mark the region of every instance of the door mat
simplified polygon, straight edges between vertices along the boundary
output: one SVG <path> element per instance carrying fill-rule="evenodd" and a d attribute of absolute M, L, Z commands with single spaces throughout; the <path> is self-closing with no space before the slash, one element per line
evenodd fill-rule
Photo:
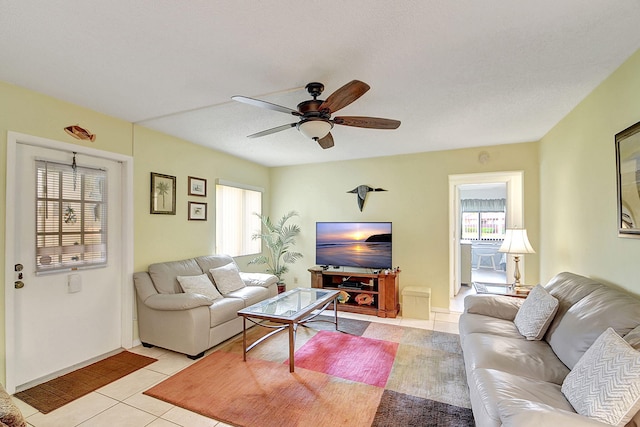
<path fill-rule="evenodd" d="M 126 351 L 117 354 L 77 370 L 15 394 L 14 396 L 38 410 L 44 414 L 48 413 L 58 408 L 125 376 L 156 361 L 155 359 Z"/>

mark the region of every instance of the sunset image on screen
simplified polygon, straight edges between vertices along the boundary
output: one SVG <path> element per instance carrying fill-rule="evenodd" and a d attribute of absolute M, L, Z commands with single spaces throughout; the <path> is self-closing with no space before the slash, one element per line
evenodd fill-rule
<path fill-rule="evenodd" d="M 391 259 L 391 223 L 387 222 L 376 223 L 372 222 L 317 222 L 316 227 L 316 263 L 320 265 L 335 266 L 350 266 L 368 268 L 390 268 L 392 264 Z"/>

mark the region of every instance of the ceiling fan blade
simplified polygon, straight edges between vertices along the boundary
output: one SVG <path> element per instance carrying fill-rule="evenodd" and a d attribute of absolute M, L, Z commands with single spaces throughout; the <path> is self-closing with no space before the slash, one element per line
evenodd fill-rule
<path fill-rule="evenodd" d="M 399 120 L 370 117 L 348 116 L 343 117 L 336 117 L 332 120 L 334 124 L 364 128 L 383 129 L 395 129 L 399 127 L 401 123 Z"/>
<path fill-rule="evenodd" d="M 232 96 L 233 100 L 254 106 L 262 108 L 266 108 L 272 110 L 277 111 L 296 116 L 301 116 L 302 114 L 297 111 L 290 108 L 271 103 L 264 101 L 252 98 L 241 96 Z"/>
<path fill-rule="evenodd" d="M 319 145 L 324 149 L 326 149 L 330 148 L 334 146 L 334 141 L 332 136 L 329 132 L 326 136 L 318 140 Z"/>
<path fill-rule="evenodd" d="M 253 134 L 247 136 L 247 138 L 256 138 L 264 136 L 282 131 L 296 126 L 298 124 L 296 123 L 292 123 L 290 124 L 282 125 L 277 127 L 266 130 Z"/>
<path fill-rule="evenodd" d="M 340 88 L 333 93 L 322 103 L 318 109 L 320 111 L 327 109 L 331 113 L 335 112 L 345 107 L 355 101 L 370 89 L 370 86 L 363 82 L 357 80 L 353 80 Z"/>

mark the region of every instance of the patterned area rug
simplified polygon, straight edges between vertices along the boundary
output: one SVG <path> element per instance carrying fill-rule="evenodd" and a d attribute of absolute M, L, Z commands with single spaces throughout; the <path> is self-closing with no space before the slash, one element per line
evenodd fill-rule
<path fill-rule="evenodd" d="M 122 352 L 67 374 L 51 380 L 21 392 L 15 393 L 15 397 L 34 407 L 44 414 L 48 413 L 68 403 L 150 364 L 157 360 L 152 358 L 125 351 Z"/>
<path fill-rule="evenodd" d="M 220 421 L 239 426 L 384 426 L 474 426 L 458 335 L 341 318 L 339 332 L 326 323 L 315 322 L 297 332 L 294 374 L 288 371 L 288 338 L 285 332 L 270 338 L 250 351 L 245 363 L 242 359 L 242 337 L 236 337 L 198 362 L 145 392 L 146 394 Z M 268 333 L 264 328 L 254 327 L 247 333 L 249 343 Z"/>

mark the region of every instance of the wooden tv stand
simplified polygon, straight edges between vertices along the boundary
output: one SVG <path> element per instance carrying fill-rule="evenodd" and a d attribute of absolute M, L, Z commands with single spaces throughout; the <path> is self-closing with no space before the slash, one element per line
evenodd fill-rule
<path fill-rule="evenodd" d="M 338 310 L 363 314 L 374 315 L 385 318 L 395 318 L 398 314 L 400 309 L 399 300 L 399 276 L 400 270 L 390 271 L 387 275 L 383 270 L 379 273 L 361 273 L 357 272 L 324 270 L 320 267 L 313 267 L 308 270 L 311 274 L 311 287 L 343 291 L 349 294 L 348 302 L 338 304 Z M 369 305 L 358 304 L 355 297 L 360 294 L 365 294 L 373 297 L 373 303 Z M 350 287 L 349 282 L 363 284 L 361 288 Z"/>

